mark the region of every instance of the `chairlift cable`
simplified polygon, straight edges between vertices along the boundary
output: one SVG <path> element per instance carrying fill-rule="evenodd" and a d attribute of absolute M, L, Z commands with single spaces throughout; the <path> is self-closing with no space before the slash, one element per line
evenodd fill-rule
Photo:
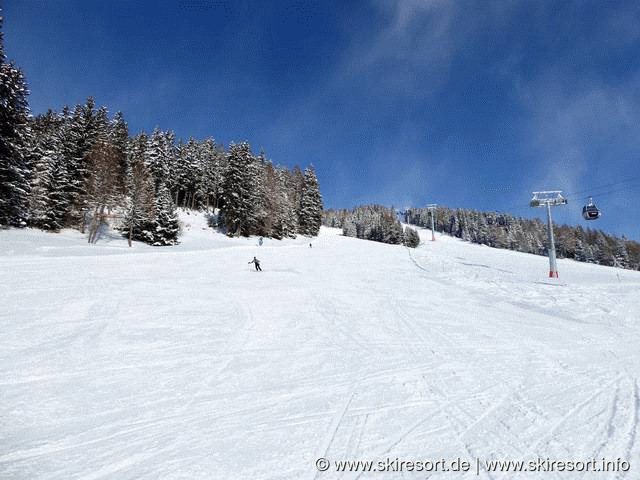
<path fill-rule="evenodd" d="M 640 187 L 640 176 L 635 176 L 629 178 L 593 187 L 589 189 L 585 189 L 572 192 L 566 192 L 564 196 L 568 202 L 573 203 L 584 202 L 587 197 L 595 197 L 596 201 L 604 197 L 608 197 L 622 191 L 628 190 Z M 530 206 L 528 202 L 517 202 L 507 207 L 499 213 L 518 216 L 510 212 L 516 210 L 529 211 Z"/>
<path fill-rule="evenodd" d="M 614 186 L 627 183 L 632 183 L 638 181 L 640 182 L 640 176 L 632 177 L 622 180 L 603 185 L 598 186 L 583 190 L 572 192 L 572 195 L 578 196 L 582 196 L 602 189 L 607 189 Z M 621 188 L 626 188 L 625 186 Z"/>
<path fill-rule="evenodd" d="M 573 192 L 568 195 L 568 199 L 573 200 L 577 200 L 582 199 L 586 196 L 597 196 L 599 197 L 612 194 L 621 191 L 640 186 L 640 176 L 632 177 L 627 179 L 611 183 Z"/>

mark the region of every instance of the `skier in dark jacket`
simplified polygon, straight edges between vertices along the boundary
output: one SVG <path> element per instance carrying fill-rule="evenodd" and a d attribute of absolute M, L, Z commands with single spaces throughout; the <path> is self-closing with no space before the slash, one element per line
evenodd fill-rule
<path fill-rule="evenodd" d="M 259 260 L 254 256 L 253 260 L 247 263 L 250 263 L 248 264 L 254 263 L 256 271 L 261 271 L 260 264 Z"/>

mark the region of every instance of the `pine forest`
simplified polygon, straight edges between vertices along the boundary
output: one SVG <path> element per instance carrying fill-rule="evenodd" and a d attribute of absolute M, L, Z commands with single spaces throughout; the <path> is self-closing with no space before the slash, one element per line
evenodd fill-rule
<path fill-rule="evenodd" d="M 516 217 L 506 213 L 484 212 L 468 209 L 453 209 L 439 205 L 434 211 L 434 230 L 474 243 L 539 255 L 548 255 L 547 224 L 536 218 L 532 219 Z M 424 228 L 431 228 L 431 215 L 429 209 L 409 209 L 403 212 L 398 212 L 394 209 L 375 205 L 368 205 L 349 210 L 326 210 L 322 220 L 325 226 L 343 229 L 343 235 L 393 244 L 404 244 L 411 247 L 415 241 L 412 229 L 405 227 L 404 236 L 400 221 Z M 640 270 L 640 244 L 624 237 L 620 238 L 594 229 L 561 225 L 554 225 L 554 234 L 556 253 L 559 258 L 568 258 L 578 261 L 635 270 Z"/>
<path fill-rule="evenodd" d="M 117 229 L 130 240 L 139 240 L 152 245 L 172 245 L 179 241 L 179 225 L 176 208 L 207 209 L 214 212 L 212 225 L 230 236 L 246 236 L 257 235 L 279 239 L 298 235 L 317 236 L 321 224 L 323 207 L 318 181 L 313 167 L 289 169 L 272 163 L 263 152 L 256 156 L 247 142 L 231 143 L 227 148 L 213 140 L 177 139 L 174 133 L 156 128 L 150 134 L 143 132 L 131 136 L 123 114 L 119 112 L 110 117 L 106 107 L 97 107 L 92 96 L 83 104 L 57 112 L 50 110 L 34 117 L 29 114 L 27 85 L 22 71 L 6 59 L 1 36 L 0 39 L 0 226 L 31 227 L 52 231 L 74 227 L 88 234 L 89 242 L 95 242 L 101 231 L 108 227 Z"/>

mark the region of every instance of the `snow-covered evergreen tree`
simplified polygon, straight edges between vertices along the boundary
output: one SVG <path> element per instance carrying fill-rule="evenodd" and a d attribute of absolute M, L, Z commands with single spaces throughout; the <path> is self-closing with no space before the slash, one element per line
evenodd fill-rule
<path fill-rule="evenodd" d="M 21 226 L 26 225 L 28 204 L 29 178 L 29 169 L 25 148 L 28 142 L 28 90 L 22 71 L 6 61 L 2 33 L 2 20 L 0 16 L 0 225 L 6 225 Z"/>
<path fill-rule="evenodd" d="M 63 228 L 68 208 L 69 201 L 65 194 L 65 186 L 68 181 L 66 164 L 61 154 L 61 148 L 58 133 L 61 123 L 59 116 L 50 110 L 46 114 L 39 116 L 32 122 L 33 134 L 33 140 L 31 145 L 32 155 L 32 170 L 29 200 L 29 209 L 30 225 L 42 229 L 56 231 Z"/>
<path fill-rule="evenodd" d="M 202 181 L 204 164 L 202 153 L 199 143 L 192 138 L 186 143 L 180 143 L 177 149 L 177 159 L 175 163 L 174 173 L 169 177 L 175 178 L 175 184 L 173 188 L 177 192 L 175 196 L 177 202 L 185 207 L 193 209 L 202 205 L 204 198 L 202 195 L 203 190 L 200 185 Z"/>
<path fill-rule="evenodd" d="M 207 139 L 199 145 L 199 153 L 202 165 L 202 175 L 198 186 L 199 194 L 204 200 L 204 205 L 207 209 L 210 207 L 217 208 L 220 196 L 222 192 L 223 177 L 226 166 L 226 156 L 223 148 L 212 139 Z"/>
<path fill-rule="evenodd" d="M 614 260 L 614 265 L 618 267 L 625 268 L 630 268 L 630 260 L 626 245 L 627 241 L 624 237 L 622 238 L 616 238 L 615 243 L 613 254 Z"/>
<path fill-rule="evenodd" d="M 95 104 L 93 98 L 89 97 L 85 105 L 77 105 L 72 113 L 66 106 L 62 114 L 62 123 L 58 132 L 60 147 L 60 154 L 66 165 L 67 178 L 64 185 L 64 196 L 69 202 L 66 207 L 65 222 L 66 226 L 79 227 L 84 230 L 85 224 L 86 205 L 84 204 L 88 171 L 87 165 L 88 161 L 87 155 L 91 147 L 91 135 L 95 130 L 94 126 Z"/>
<path fill-rule="evenodd" d="M 156 127 L 149 138 L 145 158 L 145 164 L 154 179 L 155 190 L 159 190 L 161 184 L 165 183 L 169 176 L 171 166 L 174 162 L 176 152 L 175 145 L 175 137 L 172 132 L 163 132 Z"/>
<path fill-rule="evenodd" d="M 280 230 L 279 232 L 281 212 L 280 200 L 277 189 L 278 185 L 276 172 L 271 162 L 265 161 L 264 152 L 262 152 L 259 158 L 260 164 L 260 181 L 258 185 L 259 202 L 258 209 L 258 235 L 267 237 L 282 238 Z"/>
<path fill-rule="evenodd" d="M 222 200 L 223 204 L 222 209 L 225 223 L 226 231 L 229 236 L 248 236 L 256 233 L 258 225 L 257 211 L 258 201 L 258 171 L 255 158 L 252 154 L 248 143 L 230 144 L 229 150 L 228 163 L 223 186 Z"/>
<path fill-rule="evenodd" d="M 404 232 L 401 224 L 398 222 L 396 217 L 394 215 L 394 221 L 388 221 L 384 224 L 383 239 L 383 243 L 394 244 L 404 244 Z"/>
<path fill-rule="evenodd" d="M 298 229 L 299 233 L 309 236 L 317 236 L 319 232 L 322 222 L 323 204 L 321 194 L 320 194 L 318 181 L 313 167 L 309 166 L 305 171 L 300 199 L 300 205 L 298 223 Z"/>
<path fill-rule="evenodd" d="M 293 176 L 291 171 L 284 167 L 277 167 L 276 170 L 278 178 L 278 189 L 280 193 L 282 212 L 282 237 L 288 237 L 295 238 L 298 224 L 297 211 L 298 210 L 295 197 L 295 190 L 293 187 L 294 181 Z"/>
<path fill-rule="evenodd" d="M 148 147 L 148 138 L 146 134 L 140 133 L 129 142 L 127 163 L 128 167 L 126 187 L 127 195 L 127 206 L 125 218 L 123 225 L 123 234 L 130 240 L 138 240 L 152 244 L 154 239 L 155 199 L 155 187 L 153 178 L 145 163 L 146 151 Z"/>
<path fill-rule="evenodd" d="M 109 144 L 116 148 L 119 152 L 119 157 L 121 161 L 120 169 L 121 177 L 125 178 L 127 174 L 127 160 L 129 136 L 128 125 L 122 113 L 122 112 L 117 111 L 110 123 L 109 129 L 108 140 Z"/>
<path fill-rule="evenodd" d="M 403 244 L 405 240 L 403 228 L 398 219 L 394 209 L 376 205 L 370 205 L 356 208 L 350 211 L 343 210 L 338 212 L 330 211 L 324 213 L 324 224 L 328 226 L 342 226 L 344 235 L 380 242 L 394 244 Z M 327 223 L 328 218 L 330 223 Z"/>
<path fill-rule="evenodd" d="M 304 184 L 304 176 L 299 166 L 295 165 L 291 171 L 288 196 L 291 200 L 295 213 L 296 229 L 298 230 L 300 211 L 301 201 Z"/>
<path fill-rule="evenodd" d="M 51 171 L 51 159 L 40 150 L 41 144 L 33 144 L 34 161 L 31 164 L 30 187 L 28 199 L 28 209 L 29 225 L 33 227 L 47 229 L 44 219 L 48 206 L 48 188 L 49 178 Z"/>
<path fill-rule="evenodd" d="M 357 231 L 355 223 L 351 221 L 345 221 L 343 225 L 343 235 L 349 237 L 357 237 Z"/>
<path fill-rule="evenodd" d="M 155 213 L 153 235 L 153 245 L 158 246 L 174 245 L 178 243 L 178 239 L 180 231 L 178 218 L 176 208 L 168 188 L 165 184 L 161 184 L 156 194 Z"/>
<path fill-rule="evenodd" d="M 48 194 L 47 203 L 47 207 L 44 220 L 42 224 L 42 228 L 54 231 L 58 231 L 65 226 L 66 214 L 69 203 L 68 197 L 65 191 L 65 186 L 68 181 L 67 165 L 61 157 L 56 156 L 54 157 L 49 157 L 49 172 L 46 186 Z"/>
<path fill-rule="evenodd" d="M 108 114 L 108 110 L 106 106 L 101 106 L 95 113 L 89 134 L 90 144 L 89 150 L 91 150 L 96 143 L 103 143 L 108 142 L 111 135 L 111 123 Z"/>
<path fill-rule="evenodd" d="M 598 231 L 596 234 L 595 245 L 597 249 L 595 253 L 595 261 L 600 265 L 614 266 L 614 252 L 602 231 Z"/>
<path fill-rule="evenodd" d="M 419 246 L 420 242 L 420 238 L 418 233 L 416 230 L 409 227 L 405 227 L 404 234 L 404 245 L 411 248 L 415 248 Z"/>

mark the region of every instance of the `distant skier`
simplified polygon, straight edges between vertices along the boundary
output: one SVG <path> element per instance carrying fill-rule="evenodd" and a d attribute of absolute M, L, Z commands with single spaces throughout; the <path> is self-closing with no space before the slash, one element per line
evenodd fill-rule
<path fill-rule="evenodd" d="M 260 263 L 258 259 L 254 256 L 253 260 L 247 263 L 250 263 L 248 264 L 254 263 L 256 271 L 261 271 Z"/>
<path fill-rule="evenodd" d="M 260 237 L 259 240 L 259 246 L 262 246 L 263 244 L 263 237 Z"/>

